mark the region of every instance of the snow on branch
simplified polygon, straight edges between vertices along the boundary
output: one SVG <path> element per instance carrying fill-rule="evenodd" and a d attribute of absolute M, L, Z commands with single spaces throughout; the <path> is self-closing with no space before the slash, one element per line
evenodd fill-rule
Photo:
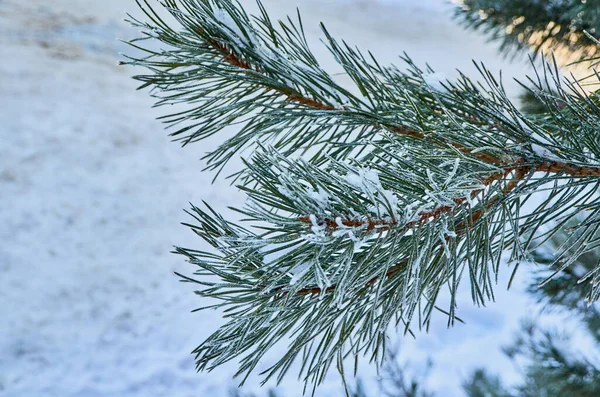
<path fill-rule="evenodd" d="M 577 82 L 562 79 L 554 62 L 546 64 L 526 86 L 541 101 L 545 113 L 529 116 L 519 111 L 504 91 L 501 81 L 481 64 L 476 64 L 480 82 L 461 74 L 453 81 L 427 67 L 423 70 L 404 54 L 405 69 L 380 65 L 374 57 L 335 39 L 323 25 L 324 42 L 355 87 L 343 87 L 319 64 L 308 45 L 300 17 L 274 25 L 260 2 L 258 15 L 250 16 L 236 0 L 164 0 L 162 4 L 179 25 L 170 27 L 145 0 L 140 2 L 147 21 L 129 20 L 146 33 L 129 43 L 144 56 L 130 56 L 124 63 L 147 69 L 147 74 L 134 76 L 157 100 L 158 106 L 178 104 L 177 110 L 161 118 L 184 145 L 218 135 L 225 127 L 238 126 L 237 131 L 204 157 L 208 170 L 221 172 L 231 159 L 243 155 L 244 169 L 235 174 L 235 181 L 248 198 L 245 207 L 233 209 L 246 220 L 231 222 L 210 208 L 191 207 L 193 221 L 186 225 L 213 248 L 209 251 L 177 248 L 197 269 L 193 277 L 181 277 L 199 286 L 198 296 L 215 300 L 228 316 L 227 321 L 195 350 L 198 370 L 210 370 L 230 360 L 239 360 L 239 374 L 248 377 L 272 345 L 286 339 L 290 345 L 285 356 L 264 372 L 265 378 L 283 377 L 296 357 L 302 360 L 300 375 L 307 384 L 318 384 L 334 360 L 343 372 L 340 356 L 368 354 L 379 360 L 388 327 L 401 325 L 408 331 L 429 325 L 441 290 L 451 291 L 450 307 L 442 309 L 451 325 L 456 318 L 456 293 L 462 276 L 470 281 L 474 304 L 484 304 L 493 298 L 494 282 L 506 254 L 515 262 L 532 261 L 531 253 L 583 210 L 585 214 L 550 265 L 562 271 L 597 242 L 600 219 L 600 102 L 596 93 L 585 93 Z M 545 193 L 539 206 L 523 212 L 523 203 L 539 192 Z M 599 298 L 600 286 L 596 283 L 590 297 Z M 551 81 L 557 93 L 544 91 Z"/>

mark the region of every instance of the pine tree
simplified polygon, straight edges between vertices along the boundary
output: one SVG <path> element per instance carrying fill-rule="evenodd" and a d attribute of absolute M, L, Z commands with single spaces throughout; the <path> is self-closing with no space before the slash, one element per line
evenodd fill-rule
<path fill-rule="evenodd" d="M 560 329 L 546 329 L 531 321 L 524 321 L 521 330 L 517 335 L 513 344 L 503 349 L 509 358 L 524 361 L 524 380 L 519 384 L 510 388 L 504 386 L 498 378 L 488 373 L 483 369 L 477 370 L 463 386 L 469 397 L 522 397 L 559 396 L 590 397 L 600 395 L 600 364 L 597 360 L 600 355 L 600 313 L 596 306 L 584 304 L 588 286 L 579 282 L 587 272 L 594 272 L 600 262 L 600 249 L 596 248 L 580 256 L 574 265 L 552 277 L 553 270 L 545 266 L 538 269 L 528 288 L 528 292 L 546 307 L 547 311 L 562 312 L 576 318 L 582 326 L 582 332 L 593 342 L 586 358 L 572 349 L 572 336 Z M 579 221 L 576 217 L 563 231 L 552 237 L 549 245 L 534 252 L 535 261 L 543 266 L 553 262 L 553 251 L 559 247 L 570 232 L 570 228 L 577 225 Z"/>
<path fill-rule="evenodd" d="M 556 51 L 570 59 L 582 59 L 589 58 L 597 54 L 597 47 L 593 40 L 586 36 L 585 32 L 597 39 L 600 38 L 600 0 L 518 0 L 461 0 L 455 16 L 466 26 L 473 29 L 482 31 L 489 36 L 491 40 L 500 42 L 500 48 L 505 54 L 512 56 L 521 54 L 523 49 L 532 48 L 534 57 L 541 52 Z"/>
<path fill-rule="evenodd" d="M 494 298 L 493 288 L 507 253 L 515 273 L 520 264 L 536 261 L 534 254 L 579 213 L 585 214 L 564 238 L 549 264 L 558 274 L 573 265 L 579 257 L 599 246 L 600 210 L 600 110 L 598 94 L 582 88 L 598 82 L 596 74 L 578 82 L 562 79 L 555 61 L 546 64 L 522 84 L 542 103 L 544 112 L 530 116 L 519 111 L 507 95 L 500 80 L 479 63 L 480 82 L 462 75 L 454 81 L 444 80 L 429 67 L 421 68 L 404 54 L 404 69 L 382 65 L 372 56 L 334 38 L 322 24 L 325 44 L 355 86 L 344 87 L 319 65 L 306 41 L 300 16 L 274 23 L 260 2 L 258 15 L 249 16 L 236 0 L 163 0 L 160 4 L 178 23 L 170 26 L 146 0 L 140 2 L 146 20 L 129 19 L 144 34 L 129 43 L 143 55 L 131 56 L 126 63 L 147 68 L 149 73 L 134 77 L 156 97 L 159 105 L 181 104 L 177 112 L 162 117 L 183 145 L 210 137 L 228 125 L 239 125 L 238 132 L 204 157 L 208 170 L 220 174 L 227 163 L 244 149 L 253 149 L 232 179 L 248 197 L 245 207 L 233 209 L 245 218 L 245 227 L 216 213 L 209 205 L 191 207 L 189 227 L 214 249 L 208 252 L 184 247 L 175 249 L 197 268 L 193 276 L 178 274 L 184 281 L 196 284 L 205 308 L 221 308 L 228 321 L 195 350 L 198 370 L 211 370 L 230 360 L 237 360 L 242 384 L 271 346 L 280 341 L 288 342 L 287 352 L 262 375 L 280 381 L 298 357 L 300 377 L 314 390 L 333 364 L 343 376 L 345 358 L 365 356 L 380 366 L 386 352 L 386 330 L 398 326 L 408 333 L 427 327 L 435 311 L 447 316 L 449 326 L 457 320 L 455 299 L 460 281 L 469 280 L 474 303 L 480 305 Z M 586 298 L 591 302 L 598 300 L 598 264 L 578 281 L 590 281 Z M 436 304 L 443 293 L 450 296 L 449 308 Z"/>

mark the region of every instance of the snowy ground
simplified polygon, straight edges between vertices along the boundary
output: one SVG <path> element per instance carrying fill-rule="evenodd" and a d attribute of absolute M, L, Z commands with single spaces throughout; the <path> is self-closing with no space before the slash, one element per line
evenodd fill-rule
<path fill-rule="evenodd" d="M 178 222 L 188 220 L 181 210 L 204 199 L 220 211 L 243 202 L 243 196 L 225 182 L 210 183 L 212 175 L 201 173 L 198 159 L 207 148 L 199 143 L 183 149 L 170 141 L 155 118 L 158 114 L 146 92 L 138 92 L 129 76 L 136 71 L 117 66 L 118 52 L 126 49 L 114 37 L 126 38 L 137 33 L 122 22 L 125 10 L 135 12 L 134 0 L 0 0 L 0 315 L 0 395 L 9 397 L 216 396 L 226 395 L 234 369 L 231 365 L 211 374 L 196 374 L 189 352 L 221 322 L 218 313 L 189 314 L 199 303 L 186 285 L 179 284 L 172 271 L 190 272 L 183 260 L 169 253 L 173 244 L 200 247 L 201 243 Z M 406 51 L 418 61 L 428 61 L 434 68 L 452 77 L 455 67 L 474 75 L 471 58 L 484 61 L 494 70 L 502 69 L 511 90 L 510 76 L 521 76 L 528 66 L 503 62 L 493 47 L 475 34 L 465 32 L 449 18 L 451 6 L 440 0 L 413 1 L 373 0 L 335 1 L 299 0 L 269 0 L 264 3 L 279 17 L 300 6 L 310 38 L 319 48 L 317 21 L 324 20 L 332 33 L 373 51 L 384 62 L 395 61 L 396 54 Z M 467 293 L 461 297 L 460 314 L 467 324 L 448 331 L 443 317 L 416 340 L 402 339 L 402 357 L 419 369 L 429 356 L 435 361 L 430 386 L 442 396 L 460 395 L 459 384 L 474 367 L 484 365 L 503 374 L 509 382 L 518 379 L 518 373 L 500 353 L 499 346 L 507 342 L 530 304 L 518 287 L 507 294 L 504 280 L 498 288 L 497 302 L 484 309 L 474 308 Z M 340 395 L 339 380 L 333 375 L 316 395 Z M 291 378 L 282 386 L 289 396 L 299 396 L 299 385 Z M 367 366 L 362 373 L 366 379 L 374 374 Z M 340 71 L 328 60 L 331 71 Z M 249 389 L 256 387 L 256 379 L 251 380 Z"/>

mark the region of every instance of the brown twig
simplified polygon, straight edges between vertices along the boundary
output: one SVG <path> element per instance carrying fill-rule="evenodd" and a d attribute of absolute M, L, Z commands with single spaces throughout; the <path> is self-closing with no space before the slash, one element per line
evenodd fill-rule
<path fill-rule="evenodd" d="M 238 56 L 225 45 L 215 40 L 209 40 L 208 43 L 222 54 L 223 60 L 228 63 L 241 69 L 250 70 L 261 73 L 263 72 L 259 69 L 254 67 L 249 63 Z M 286 96 L 288 101 L 323 110 L 335 110 L 336 108 L 331 105 L 312 98 L 305 97 L 299 92 L 289 87 L 279 89 L 280 93 Z"/>
<path fill-rule="evenodd" d="M 371 231 L 375 229 L 382 230 L 388 230 L 398 225 L 398 220 L 394 218 L 388 220 L 384 219 L 375 219 L 367 217 L 366 220 L 359 219 L 341 218 L 339 221 L 334 218 L 325 217 L 317 220 L 317 224 L 321 226 L 325 226 L 327 230 L 331 232 L 337 230 L 341 226 L 358 228 L 364 227 L 367 232 Z M 420 211 L 418 220 L 407 223 L 404 227 L 408 229 L 412 228 L 427 221 L 436 219 L 443 214 L 448 212 L 468 201 L 467 197 L 453 199 L 454 205 L 444 205 L 428 211 Z M 485 188 L 494 182 L 503 178 L 506 178 L 509 174 L 518 169 L 525 168 L 522 166 L 509 167 L 505 170 L 497 172 L 482 180 L 484 187 L 472 191 L 469 198 L 473 198 L 485 190 Z M 311 216 L 303 216 L 298 219 L 306 223 L 312 223 Z"/>
<path fill-rule="evenodd" d="M 548 162 L 538 165 L 536 170 L 554 173 L 562 173 L 577 177 L 600 176 L 600 167 L 594 167 L 580 166 L 558 161 L 553 162 Z M 322 110 L 344 110 L 344 108 L 339 109 L 327 103 L 306 96 L 290 87 L 279 89 L 280 93 L 286 96 L 288 101 L 295 102 L 307 106 Z M 259 68 L 255 68 L 248 62 L 241 58 L 225 45 L 216 40 L 212 40 L 208 39 L 207 42 L 221 53 L 225 62 L 242 69 L 263 73 Z M 505 170 L 511 167 L 502 163 L 501 160 L 494 156 L 483 152 L 472 153 L 473 150 L 461 144 L 447 141 L 442 138 L 441 142 L 454 148 L 465 154 L 472 156 L 486 163 L 497 166 Z M 428 139 L 428 135 L 405 126 L 398 125 L 387 128 L 393 132 L 418 139 Z M 513 163 L 527 163 L 525 158 L 513 160 Z M 383 128 L 379 125 L 374 125 L 373 128 Z"/>
<path fill-rule="evenodd" d="M 515 175 L 510 181 L 502 190 L 503 194 L 506 194 L 514 189 L 519 182 L 530 172 L 538 172 L 561 173 L 569 175 L 581 177 L 600 176 L 600 169 L 593 169 L 566 164 L 558 162 L 545 162 L 535 165 L 521 165 L 508 167 L 501 171 L 495 173 L 482 180 L 483 188 L 476 189 L 471 192 L 470 196 L 471 200 L 484 191 L 486 187 L 497 181 L 505 179 L 515 171 Z M 333 218 L 326 217 L 317 219 L 318 225 L 325 226 L 327 230 L 331 232 L 336 230 L 341 226 L 359 228 L 364 227 L 367 232 L 371 231 L 375 229 L 382 230 L 389 230 L 398 224 L 398 220 L 394 218 L 388 219 L 374 219 L 367 216 L 366 220 L 361 219 L 341 218 L 341 222 Z M 422 224 L 427 221 L 436 220 L 442 215 L 451 211 L 468 201 L 467 197 L 453 199 L 454 205 L 444 205 L 428 211 L 421 211 L 417 220 L 407 223 L 403 228 L 410 229 Z M 299 221 L 307 223 L 312 223 L 311 216 L 300 216 Z"/>
<path fill-rule="evenodd" d="M 402 262 L 391 267 L 388 271 L 384 276 L 387 279 L 400 272 L 406 267 L 406 263 L 408 263 L 408 259 Z M 317 287 L 306 287 L 308 288 L 301 289 L 296 292 L 296 295 L 316 295 L 321 293 L 321 288 Z M 364 284 L 367 286 L 371 285 L 381 278 L 377 276 L 369 280 Z M 325 293 L 334 291 L 338 286 L 334 284 L 326 288 Z M 281 295 L 285 296 L 290 292 L 288 291 L 282 291 Z"/>

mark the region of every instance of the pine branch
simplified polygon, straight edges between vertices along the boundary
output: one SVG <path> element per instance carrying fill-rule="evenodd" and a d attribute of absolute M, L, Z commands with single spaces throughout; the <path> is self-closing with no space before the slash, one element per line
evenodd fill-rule
<path fill-rule="evenodd" d="M 194 277 L 182 276 L 184 281 L 199 285 L 198 296 L 217 300 L 211 307 L 223 309 L 228 322 L 195 349 L 198 370 L 211 370 L 230 360 L 239 360 L 239 374 L 247 378 L 273 344 L 288 341 L 287 353 L 262 374 L 280 381 L 297 357 L 301 357 L 300 377 L 308 384 L 318 384 L 334 362 L 342 373 L 344 357 L 364 355 L 379 363 L 385 352 L 385 331 L 391 327 L 427 328 L 435 311 L 447 314 L 449 326 L 456 320 L 456 294 L 462 278 L 469 278 L 474 303 L 481 305 L 494 298 L 493 288 L 506 252 L 515 263 L 532 261 L 532 253 L 582 210 L 587 214 L 557 251 L 551 264 L 560 272 L 600 242 L 600 177 L 600 97 L 582 90 L 580 82 L 561 79 L 556 63 L 545 64 L 526 85 L 547 111 L 532 116 L 520 113 L 506 94 L 502 84 L 482 65 L 476 64 L 482 82 L 474 82 L 464 75 L 452 81 L 441 79 L 429 68 L 422 70 L 405 55 L 406 70 L 380 65 L 375 58 L 338 41 L 322 26 L 329 50 L 355 86 L 342 88 L 318 63 L 305 40 L 301 18 L 274 25 L 259 2 L 260 15 L 250 17 L 234 0 L 165 0 L 163 5 L 180 26 L 174 31 L 145 0 L 141 6 L 149 22 L 130 19 L 145 35 L 130 44 L 146 56 L 131 56 L 127 64 L 146 67 L 150 74 L 135 76 L 158 100 L 157 105 L 179 105 L 177 112 L 162 118 L 184 144 L 205 139 L 234 124 L 240 130 L 203 158 L 210 170 L 220 170 L 244 148 L 254 149 L 243 159 L 245 168 L 236 178 L 249 200 L 238 210 L 248 228 L 229 221 L 211 209 L 191 208 L 192 223 L 186 224 L 212 248 L 211 252 L 177 247 L 176 251 L 197 267 Z M 435 304 L 444 289 L 451 295 L 448 311 Z M 521 210 L 538 193 L 542 201 L 526 211 Z M 147 40 L 162 42 L 163 50 L 145 44 Z M 597 284 L 591 296 L 600 297 Z"/>

